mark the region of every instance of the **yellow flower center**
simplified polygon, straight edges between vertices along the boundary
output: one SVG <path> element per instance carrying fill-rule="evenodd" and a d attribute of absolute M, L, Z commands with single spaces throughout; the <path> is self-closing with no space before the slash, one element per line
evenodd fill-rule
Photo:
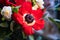
<path fill-rule="evenodd" d="M 9 10 L 5 11 L 4 15 L 7 16 L 9 15 L 9 11 L 7 11 Z"/>

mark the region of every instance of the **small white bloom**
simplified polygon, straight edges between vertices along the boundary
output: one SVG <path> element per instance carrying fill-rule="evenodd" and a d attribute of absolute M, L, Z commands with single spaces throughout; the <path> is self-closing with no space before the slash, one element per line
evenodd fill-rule
<path fill-rule="evenodd" d="M 43 3 L 44 5 L 44 1 L 42 0 L 36 0 L 36 1 L 42 10 L 44 8 Z"/>
<path fill-rule="evenodd" d="M 10 6 L 4 6 L 2 10 L 1 11 L 1 16 L 2 14 L 5 18 L 10 19 L 12 14 L 12 10 Z"/>
<path fill-rule="evenodd" d="M 36 5 L 32 7 L 32 10 L 37 10 L 38 6 L 39 5 Z"/>

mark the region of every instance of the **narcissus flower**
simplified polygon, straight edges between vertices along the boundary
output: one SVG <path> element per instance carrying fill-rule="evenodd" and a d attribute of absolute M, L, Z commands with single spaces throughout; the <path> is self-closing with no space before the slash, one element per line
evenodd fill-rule
<path fill-rule="evenodd" d="M 6 19 L 10 19 L 12 14 L 12 8 L 9 6 L 4 6 L 2 10 L 1 11 L 1 15 L 3 15 Z"/>
<path fill-rule="evenodd" d="M 29 2 L 24 2 L 19 10 L 19 12 L 17 13 L 13 13 L 12 15 L 12 19 L 13 17 L 14 21 L 22 25 L 23 30 L 26 35 L 30 35 L 34 34 L 34 30 L 42 30 L 44 27 L 44 20 L 42 19 L 43 13 L 43 11 L 39 8 L 36 9 L 38 10 L 32 10 L 32 4 Z"/>

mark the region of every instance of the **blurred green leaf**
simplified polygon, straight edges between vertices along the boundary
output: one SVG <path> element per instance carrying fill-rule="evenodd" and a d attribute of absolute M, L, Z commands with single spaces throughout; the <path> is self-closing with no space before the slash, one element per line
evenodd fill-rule
<path fill-rule="evenodd" d="M 16 6 L 18 7 L 12 7 L 12 12 L 16 12 L 17 13 L 20 7 L 21 6 Z"/>
<path fill-rule="evenodd" d="M 27 38 L 24 33 L 25 32 L 22 32 L 23 36 L 23 39 Z"/>
<path fill-rule="evenodd" d="M 0 7 L 0 13 L 2 9 Z"/>
<path fill-rule="evenodd" d="M 56 22 L 53 18 L 49 17 L 48 18 L 49 20 L 55 24 L 58 28 L 60 31 L 60 24 Z"/>
<path fill-rule="evenodd" d="M 13 31 L 14 23 L 14 22 L 13 20 L 10 24 L 10 30 Z"/>
<path fill-rule="evenodd" d="M 34 36 L 33 35 L 29 35 L 29 39 L 32 40 L 34 40 Z"/>
<path fill-rule="evenodd" d="M 13 12 L 16 12 L 17 14 L 18 10 L 17 8 L 13 8 L 13 10 L 12 8 Z"/>
<path fill-rule="evenodd" d="M 46 17 L 47 14 L 45 14 L 44 13 L 43 18 Z"/>
<path fill-rule="evenodd" d="M 19 9 L 21 6 L 16 6 L 15 8 Z"/>
<path fill-rule="evenodd" d="M 6 39 L 6 37 L 9 38 L 12 33 L 12 32 L 5 36 Z"/>
<path fill-rule="evenodd" d="M 38 40 L 42 40 L 42 36 L 38 36 L 37 39 Z"/>
<path fill-rule="evenodd" d="M 6 20 L 4 19 L 6 18 L 2 17 L 2 21 Z"/>
<path fill-rule="evenodd" d="M 2 23 L 0 23 L 0 26 L 3 27 L 8 27 L 8 23 L 4 22 Z"/>
<path fill-rule="evenodd" d="M 60 11 L 60 7 L 59 7 L 57 8 L 55 9 L 59 11 Z"/>
<path fill-rule="evenodd" d="M 0 37 L 0 40 L 5 40 L 9 38 L 11 37 L 9 36 L 13 33 L 8 33 L 10 34 L 6 35 L 5 34 L 1 36 L 3 37 Z"/>
<path fill-rule="evenodd" d="M 32 0 L 32 3 L 34 7 L 36 3 L 36 0 Z"/>

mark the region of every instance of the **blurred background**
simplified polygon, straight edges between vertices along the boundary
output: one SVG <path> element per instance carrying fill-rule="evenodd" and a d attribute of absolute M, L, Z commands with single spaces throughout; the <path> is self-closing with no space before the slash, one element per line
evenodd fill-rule
<path fill-rule="evenodd" d="M 60 0 L 44 0 L 44 6 L 46 8 L 46 10 L 44 14 L 45 14 L 44 19 L 45 20 L 45 28 L 43 30 L 36 31 L 36 33 L 34 34 L 35 35 L 36 40 L 60 40 Z M 28 40 L 29 39 L 29 37 L 24 37 L 24 35 L 22 34 L 22 30 L 18 24 L 15 23 L 14 21 L 11 20 L 11 21 L 8 21 L 3 18 L 2 15 L 0 15 L 0 40 Z M 39 37 L 40 36 L 40 39 L 39 38 L 37 39 L 37 37 Z M 0 5 L 1 8 L 1 5 Z M 38 36 L 36 37 L 36 36 Z M 27 38 L 27 39 L 26 39 Z"/>

